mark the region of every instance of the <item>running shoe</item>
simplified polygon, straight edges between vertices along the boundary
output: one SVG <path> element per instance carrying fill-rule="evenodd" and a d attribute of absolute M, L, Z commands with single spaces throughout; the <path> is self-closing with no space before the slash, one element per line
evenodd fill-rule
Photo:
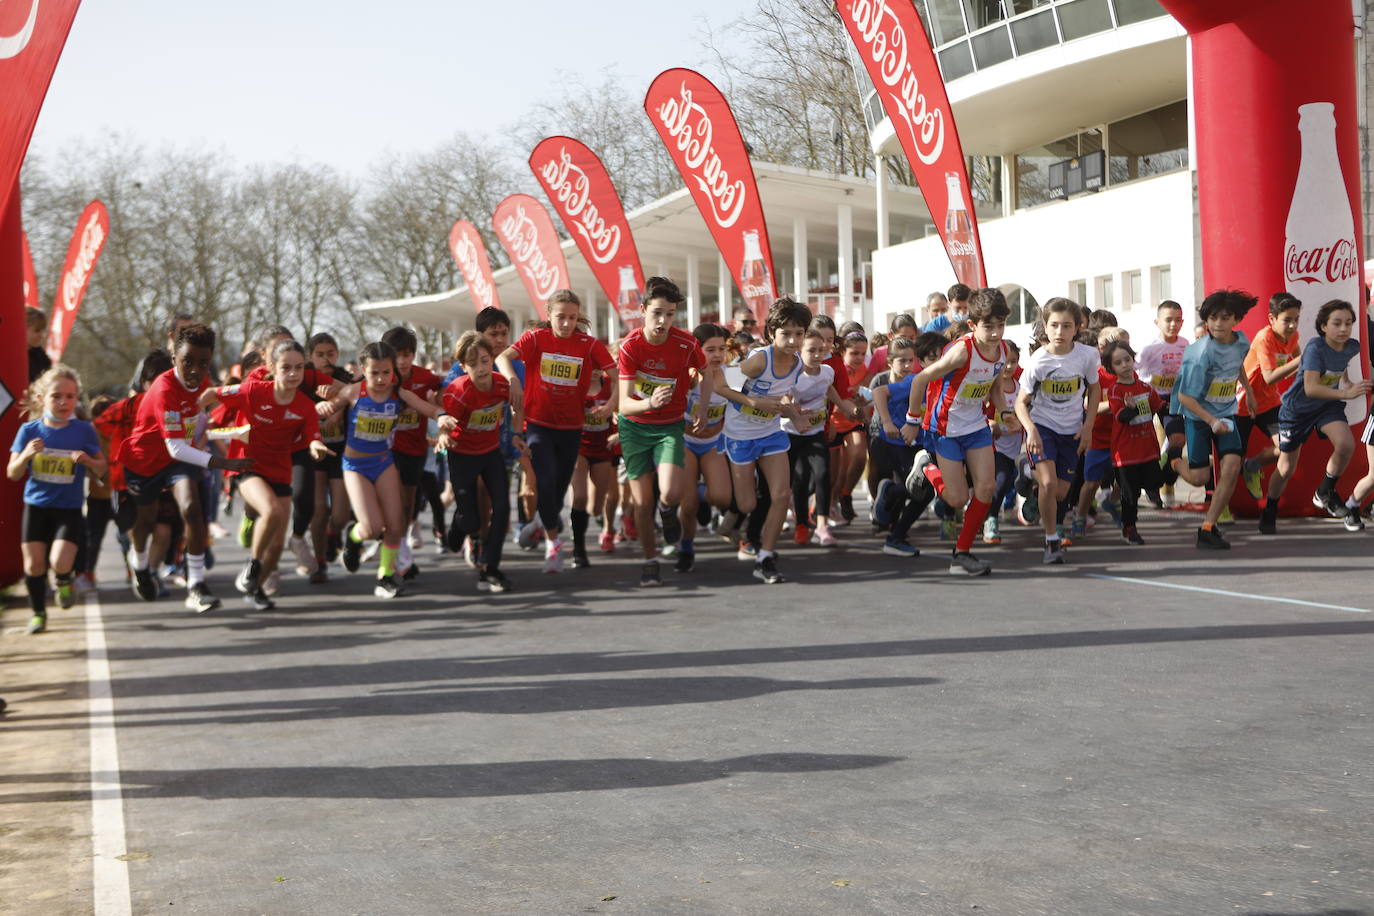
<path fill-rule="evenodd" d="M 753 573 L 754 577 L 760 579 L 766 584 L 776 584 L 788 581 L 777 570 L 775 557 L 771 556 L 755 563 Z"/>
<path fill-rule="evenodd" d="M 631 542 L 638 541 L 638 536 L 637 527 L 633 513 L 628 514 L 622 514 L 622 530 L 624 535 L 624 539 Z"/>
<path fill-rule="evenodd" d="M 247 595 L 251 595 L 258 587 L 258 576 L 254 571 L 252 561 L 246 563 L 235 578 L 234 582 L 236 590 L 242 594 Z"/>
<path fill-rule="evenodd" d="M 227 530 L 217 520 L 209 523 L 207 527 L 207 533 L 211 539 L 218 539 L 227 536 Z"/>
<path fill-rule="evenodd" d="M 889 493 L 895 485 L 894 481 L 887 479 L 879 481 L 876 495 L 871 504 L 869 513 L 871 522 L 877 526 L 887 526 L 891 524 L 891 509 Z"/>
<path fill-rule="evenodd" d="M 312 551 L 304 537 L 292 536 L 289 540 L 289 546 L 297 561 L 296 573 L 303 577 L 309 577 L 316 568 L 316 561 Z"/>
<path fill-rule="evenodd" d="M 327 569 L 326 565 L 320 564 L 311 575 L 308 581 L 313 585 L 325 584 L 329 581 Z"/>
<path fill-rule="evenodd" d="M 1312 501 L 1314 506 L 1325 511 L 1333 518 L 1341 518 L 1345 513 L 1345 506 L 1335 490 L 1325 490 L 1319 489 L 1313 494 Z"/>
<path fill-rule="evenodd" d="M 957 540 L 959 532 L 959 523 L 954 519 L 948 517 L 942 520 L 941 525 L 940 540 Z"/>
<path fill-rule="evenodd" d="M 1048 565 L 1064 564 L 1066 559 L 1066 554 L 1062 540 L 1046 541 L 1041 564 Z"/>
<path fill-rule="evenodd" d="M 716 533 L 728 542 L 733 543 L 737 540 L 739 533 L 739 527 L 742 520 L 741 514 L 732 510 L 728 510 L 722 515 L 720 523 L 716 529 Z"/>
<path fill-rule="evenodd" d="M 138 570 L 133 571 L 134 578 L 132 583 L 134 594 L 143 601 L 153 601 L 159 597 L 159 584 L 155 575 L 150 569 Z"/>
<path fill-rule="evenodd" d="M 221 604 L 220 600 L 212 595 L 207 586 L 203 582 L 189 587 L 184 603 L 187 608 L 198 613 L 204 613 L 219 608 Z"/>
<path fill-rule="evenodd" d="M 991 568 L 990 564 L 977 558 L 971 553 L 967 551 L 954 551 L 951 556 L 949 573 L 953 575 L 960 575 L 973 577 L 986 575 L 990 573 Z"/>
<path fill-rule="evenodd" d="M 815 539 L 818 545 L 826 547 L 833 546 L 839 542 L 831 530 L 832 525 L 817 525 L 815 532 Z"/>
<path fill-rule="evenodd" d="M 409 528 L 407 537 L 409 546 L 412 550 L 422 548 L 424 542 L 420 524 L 417 520 L 412 522 Z"/>
<path fill-rule="evenodd" d="M 357 571 L 360 565 L 361 544 L 353 540 L 351 536 L 356 523 L 351 521 L 344 526 L 342 533 L 342 563 L 347 572 L 353 573 Z"/>
<path fill-rule="evenodd" d="M 1144 545 L 1145 541 L 1134 525 L 1126 525 L 1122 527 L 1121 536 L 1123 541 L 1135 545 Z"/>
<path fill-rule="evenodd" d="M 477 585 L 478 591 L 489 591 L 495 593 L 502 593 L 512 590 L 513 586 L 510 580 L 499 570 L 485 570 L 480 573 Z"/>
<path fill-rule="evenodd" d="M 1261 474 L 1258 468 L 1251 470 L 1247 470 L 1243 472 L 1243 479 L 1246 489 L 1254 500 L 1261 500 L 1263 495 Z"/>
<path fill-rule="evenodd" d="M 913 494 L 921 492 L 924 487 L 930 485 L 924 473 L 925 469 L 936 460 L 928 451 L 922 449 L 916 453 L 913 465 L 905 481 L 907 492 Z"/>
<path fill-rule="evenodd" d="M 1111 519 L 1114 526 L 1119 527 L 1122 525 L 1120 502 L 1109 494 L 1101 498 L 1100 507 Z"/>
<path fill-rule="evenodd" d="M 680 550 L 677 555 L 675 566 L 675 571 L 679 573 L 686 573 L 691 572 L 694 568 L 694 563 L 695 553 L 691 550 Z"/>
<path fill-rule="evenodd" d="M 374 590 L 374 595 L 379 598 L 388 599 L 393 599 L 403 594 L 404 589 L 396 580 L 394 576 L 386 576 L 377 578 Z"/>
<path fill-rule="evenodd" d="M 811 539 L 811 529 L 804 525 L 798 525 L 794 533 L 793 542 L 799 545 L 805 545 L 809 543 Z"/>
<path fill-rule="evenodd" d="M 757 548 L 752 544 L 747 541 L 741 540 L 738 545 L 737 558 L 740 561 L 754 561 L 757 557 Z"/>
<path fill-rule="evenodd" d="M 1275 518 L 1266 516 L 1262 511 L 1257 527 L 1260 534 L 1267 535 L 1273 535 L 1277 534 L 1277 526 Z"/>
<path fill-rule="evenodd" d="M 998 545 L 1003 541 L 1000 532 L 1000 521 L 997 513 L 989 513 L 984 523 L 982 535 L 983 542 L 990 545 Z"/>
<path fill-rule="evenodd" d="M 580 550 L 575 548 L 573 551 L 572 562 L 572 568 L 577 569 L 586 568 L 590 567 L 589 557 L 584 549 Z"/>
<path fill-rule="evenodd" d="M 1067 515 L 1064 524 L 1056 524 L 1056 533 L 1060 541 L 1065 547 L 1072 546 L 1072 533 L 1073 519 L 1072 515 Z"/>
<path fill-rule="evenodd" d="M 562 551 L 566 542 L 561 536 L 554 540 L 547 542 L 543 569 L 544 573 L 558 573 L 562 571 L 563 565 Z"/>
<path fill-rule="evenodd" d="M 846 524 L 850 523 L 855 519 L 856 515 L 853 504 L 852 494 L 844 494 L 839 497 L 840 518 L 843 518 Z"/>
<path fill-rule="evenodd" d="M 677 507 L 658 506 L 658 515 L 662 538 L 666 545 L 676 545 L 681 538 L 682 530 Z"/>
<path fill-rule="evenodd" d="M 1071 542 L 1085 539 L 1087 531 L 1087 520 L 1082 518 L 1075 518 L 1072 522 L 1070 538 Z"/>
<path fill-rule="evenodd" d="M 904 557 L 916 557 L 920 555 L 920 550 L 903 539 L 887 538 L 882 548 L 882 552 L 886 555 Z"/>
<path fill-rule="evenodd" d="M 1357 532 L 1363 530 L 1365 526 L 1363 521 L 1360 516 L 1359 506 L 1354 507 L 1347 507 L 1347 510 L 1342 520 L 1346 530 L 1352 532 Z"/>
<path fill-rule="evenodd" d="M 1034 488 L 1029 495 L 1024 497 L 1018 496 L 1017 507 L 1017 517 L 1021 524 L 1028 527 L 1038 524 L 1040 517 L 1038 502 L 1038 493 Z"/>
<path fill-rule="evenodd" d="M 31 617 L 26 630 L 27 633 L 33 635 L 40 634 L 46 631 L 47 621 L 46 613 L 42 614 L 35 614 Z"/>
<path fill-rule="evenodd" d="M 252 542 L 252 537 L 255 521 L 245 513 L 241 518 L 238 530 L 238 543 L 245 549 L 250 549 Z"/>
<path fill-rule="evenodd" d="M 1229 550 L 1231 546 L 1222 535 L 1218 529 L 1207 530 L 1200 527 L 1197 531 L 1196 540 L 1196 545 L 1198 549 L 1219 550 Z"/>
<path fill-rule="evenodd" d="M 55 590 L 55 595 L 58 606 L 62 609 L 69 609 L 74 605 L 76 596 L 74 582 L 68 581 L 64 583 L 58 580 Z"/>
<path fill-rule="evenodd" d="M 696 513 L 698 526 L 703 528 L 709 525 L 711 517 L 712 507 L 706 500 L 703 494 L 699 494 L 699 500 Z"/>
<path fill-rule="evenodd" d="M 96 590 L 96 586 L 94 580 L 90 574 L 82 573 L 75 577 L 75 587 L 78 593 L 83 595 Z"/>
<path fill-rule="evenodd" d="M 519 529 L 517 543 L 520 548 L 526 550 L 533 550 L 544 535 L 542 527 L 537 520 L 532 520 Z"/>
<path fill-rule="evenodd" d="M 602 530 L 599 539 L 599 546 L 601 551 L 607 553 L 614 552 L 615 546 L 615 540 L 614 533 L 609 530 Z"/>
<path fill-rule="evenodd" d="M 280 578 L 280 571 L 274 570 L 263 579 L 262 588 L 268 595 L 274 596 L 279 592 Z"/>
<path fill-rule="evenodd" d="M 659 568 L 659 563 L 655 559 L 644 563 L 641 570 L 640 587 L 656 587 L 662 585 L 662 581 Z"/>
<path fill-rule="evenodd" d="M 382 545 L 382 541 L 378 538 L 367 541 L 363 547 L 360 556 L 361 561 L 364 563 L 371 561 L 378 553 Z"/>
<path fill-rule="evenodd" d="M 1230 509 L 1229 506 L 1225 506 L 1219 515 L 1218 520 L 1218 524 L 1223 525 L 1233 525 L 1235 522 L 1235 518 Z"/>
<path fill-rule="evenodd" d="M 255 611 L 263 611 L 272 610 L 276 605 L 263 589 L 259 588 L 253 591 L 250 595 L 246 596 L 246 600 L 251 603 Z"/>
<path fill-rule="evenodd" d="M 401 577 L 403 581 L 413 581 L 420 573 L 420 568 L 412 561 L 405 569 Z"/>
<path fill-rule="evenodd" d="M 1175 503 L 1175 487 L 1171 484 L 1167 484 L 1159 489 L 1162 504 L 1161 508 L 1171 508 Z"/>

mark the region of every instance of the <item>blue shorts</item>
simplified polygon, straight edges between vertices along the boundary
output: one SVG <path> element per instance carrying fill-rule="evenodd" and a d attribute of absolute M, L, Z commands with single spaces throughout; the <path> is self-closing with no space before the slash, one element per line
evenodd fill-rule
<path fill-rule="evenodd" d="M 1285 412 L 1281 412 L 1279 418 L 1279 451 L 1289 453 L 1297 451 L 1314 432 L 1320 433 L 1320 429 L 1326 425 L 1335 422 L 1346 423 L 1345 400 L 1327 402 L 1316 413 L 1294 418 L 1287 416 Z"/>
<path fill-rule="evenodd" d="M 1111 467 L 1111 449 L 1089 449 L 1085 458 L 1083 477 L 1084 481 L 1089 482 L 1099 483 L 1105 479 Z"/>
<path fill-rule="evenodd" d="M 1217 437 L 1209 425 L 1199 420 L 1185 418 L 1185 432 L 1187 444 L 1187 456 L 1190 468 L 1201 468 L 1209 466 L 1214 446 L 1218 460 L 1227 455 L 1236 455 L 1244 457 L 1244 446 L 1231 416 L 1233 427 L 1226 433 Z"/>
<path fill-rule="evenodd" d="M 684 444 L 687 450 L 693 453 L 698 459 L 711 452 L 723 453 L 725 449 L 724 433 L 721 433 L 712 441 L 701 443 L 696 443 L 684 437 Z"/>
<path fill-rule="evenodd" d="M 160 496 L 171 489 L 175 482 L 182 479 L 189 479 L 199 484 L 203 473 L 201 468 L 182 461 L 174 461 L 151 475 L 143 476 L 125 467 L 126 486 L 135 505 L 145 505 L 157 502 Z"/>
<path fill-rule="evenodd" d="M 933 440 L 933 450 L 938 456 L 950 461 L 964 462 L 967 452 L 994 445 L 990 427 L 984 426 L 980 430 L 959 436 L 946 436 L 926 431 L 929 440 Z M 930 447 L 921 443 L 930 452 Z"/>
<path fill-rule="evenodd" d="M 725 436 L 725 450 L 731 464 L 744 465 L 755 462 L 761 458 L 790 451 L 791 444 L 789 435 L 780 429 L 773 433 L 757 439 L 740 440 Z"/>
<path fill-rule="evenodd" d="M 1035 424 L 1042 443 L 1042 452 L 1037 455 L 1028 452 L 1027 457 L 1032 467 L 1041 461 L 1048 461 L 1055 464 L 1057 477 L 1062 480 L 1069 481 L 1073 479 L 1078 463 L 1078 451 L 1079 439 L 1075 436 L 1059 433 L 1039 424 Z"/>
<path fill-rule="evenodd" d="M 342 459 L 343 470 L 357 472 L 374 484 L 387 469 L 393 466 L 394 460 L 392 451 L 386 451 L 361 458 L 352 458 L 345 454 Z"/>

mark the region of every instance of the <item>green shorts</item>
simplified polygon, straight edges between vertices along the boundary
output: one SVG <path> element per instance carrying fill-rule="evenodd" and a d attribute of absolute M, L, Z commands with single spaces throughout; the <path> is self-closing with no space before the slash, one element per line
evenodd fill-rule
<path fill-rule="evenodd" d="M 652 473 L 659 464 L 670 464 L 683 467 L 685 462 L 684 421 L 658 425 L 639 422 L 620 415 L 618 429 L 626 476 L 631 480 Z"/>

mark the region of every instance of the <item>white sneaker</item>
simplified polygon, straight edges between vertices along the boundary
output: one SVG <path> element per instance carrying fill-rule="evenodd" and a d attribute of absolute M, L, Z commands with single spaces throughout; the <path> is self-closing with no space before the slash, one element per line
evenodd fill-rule
<path fill-rule="evenodd" d="M 817 543 L 821 546 L 832 546 L 837 543 L 837 539 L 831 531 L 831 525 L 817 525 L 815 532 L 815 538 Z"/>
<path fill-rule="evenodd" d="M 408 546 L 413 549 L 418 549 L 422 547 L 424 542 L 421 527 L 419 521 L 415 520 L 411 524 L 409 528 L 408 539 Z"/>
<path fill-rule="evenodd" d="M 516 542 L 523 549 L 530 550 L 534 548 L 539 538 L 543 537 L 544 533 L 540 522 L 536 519 L 528 522 L 518 530 Z"/>
<path fill-rule="evenodd" d="M 280 580 L 280 572 L 275 570 L 266 577 L 263 582 L 262 589 L 268 596 L 275 596 L 278 592 Z"/>
<path fill-rule="evenodd" d="M 289 542 L 290 548 L 297 561 L 296 570 L 297 574 L 303 577 L 308 577 L 314 573 L 317 565 L 312 551 L 304 537 L 298 537 L 292 536 Z"/>
<path fill-rule="evenodd" d="M 366 542 L 360 554 L 360 563 L 366 563 L 375 557 L 380 549 L 382 542 L 378 539 L 373 539 Z"/>
<path fill-rule="evenodd" d="M 396 563 L 396 570 L 397 574 L 402 574 L 412 566 L 414 561 L 412 549 L 408 541 L 403 540 L 399 548 Z"/>
<path fill-rule="evenodd" d="M 543 569 L 544 573 L 558 573 L 562 571 L 563 567 L 562 551 L 566 542 L 561 536 L 554 540 L 546 542 L 545 560 Z"/>

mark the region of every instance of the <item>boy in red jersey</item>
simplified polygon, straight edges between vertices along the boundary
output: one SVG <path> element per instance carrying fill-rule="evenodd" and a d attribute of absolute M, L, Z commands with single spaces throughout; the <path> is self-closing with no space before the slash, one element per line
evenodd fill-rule
<path fill-rule="evenodd" d="M 426 422 L 414 409 L 404 409 L 397 420 L 392 447 L 395 463 L 400 477 L 403 513 L 409 527 L 413 524 L 416 493 L 423 474 L 426 452 L 429 448 Z M 408 391 L 433 402 L 435 394 L 442 388 L 442 379 L 429 369 L 413 364 L 418 344 L 415 333 L 400 325 L 387 331 L 380 339 L 396 352 L 397 388 Z M 402 579 L 409 580 L 418 575 L 419 569 L 414 563 L 410 539 L 408 535 L 402 539 L 398 563 Z"/>
<path fill-rule="evenodd" d="M 1102 418 L 1094 425 L 1108 427 L 1110 431 L 1111 462 L 1117 471 L 1121 494 L 1121 536 L 1126 542 L 1137 545 L 1145 544 L 1137 529 L 1139 493 L 1158 485 L 1160 470 L 1158 462 L 1158 442 L 1154 428 L 1154 415 L 1164 407 L 1164 402 L 1152 385 L 1141 380 L 1135 370 L 1135 353 L 1124 340 L 1107 342 L 1102 351 L 1102 366 L 1111 373 L 1110 381 L 1105 381 L 1109 417 Z"/>
<path fill-rule="evenodd" d="M 685 481 L 684 418 L 690 385 L 690 371 L 705 368 L 705 358 L 694 335 L 672 326 L 678 306 L 686 301 L 676 284 L 664 277 L 649 278 L 642 300 L 643 327 L 629 333 L 620 344 L 618 356 L 620 411 L 618 429 L 624 465 L 634 498 L 637 529 L 644 556 L 640 585 L 650 587 L 661 584 L 653 517 L 655 470 L 660 494 L 657 509 L 665 543 L 676 545 L 682 534 L 677 508 Z M 702 376 L 692 428 L 699 433 L 705 430 L 713 380 L 709 374 Z"/>
<path fill-rule="evenodd" d="M 136 506 L 136 518 L 130 535 L 132 544 L 129 560 L 135 576 L 134 591 L 141 600 L 150 601 L 157 597 L 157 582 L 149 567 L 148 541 L 157 520 L 157 500 L 170 489 L 185 524 L 187 543 L 187 607 L 197 612 L 209 611 L 221 605 L 205 585 L 205 551 L 207 544 L 207 527 L 200 503 L 199 484 L 202 471 L 206 466 L 234 471 L 250 470 L 253 464 L 250 458 L 225 459 L 193 445 L 200 417 L 199 393 L 208 376 L 215 346 L 215 331 L 198 323 L 182 328 L 177 334 L 173 368 L 154 380 L 138 409 L 133 429 L 122 444 L 116 459 L 125 468 L 126 484 Z"/>
<path fill-rule="evenodd" d="M 1253 498 L 1263 499 L 1261 468 L 1277 462 L 1279 453 L 1279 414 L 1281 398 L 1299 369 L 1300 343 L 1297 331 L 1302 303 L 1290 293 L 1280 292 L 1272 296 L 1269 303 L 1269 324 L 1256 333 L 1243 364 L 1246 395 L 1238 400 L 1235 422 L 1243 447 L 1248 449 L 1251 432 L 1258 427 L 1269 442 L 1242 462 L 1242 480 Z"/>

